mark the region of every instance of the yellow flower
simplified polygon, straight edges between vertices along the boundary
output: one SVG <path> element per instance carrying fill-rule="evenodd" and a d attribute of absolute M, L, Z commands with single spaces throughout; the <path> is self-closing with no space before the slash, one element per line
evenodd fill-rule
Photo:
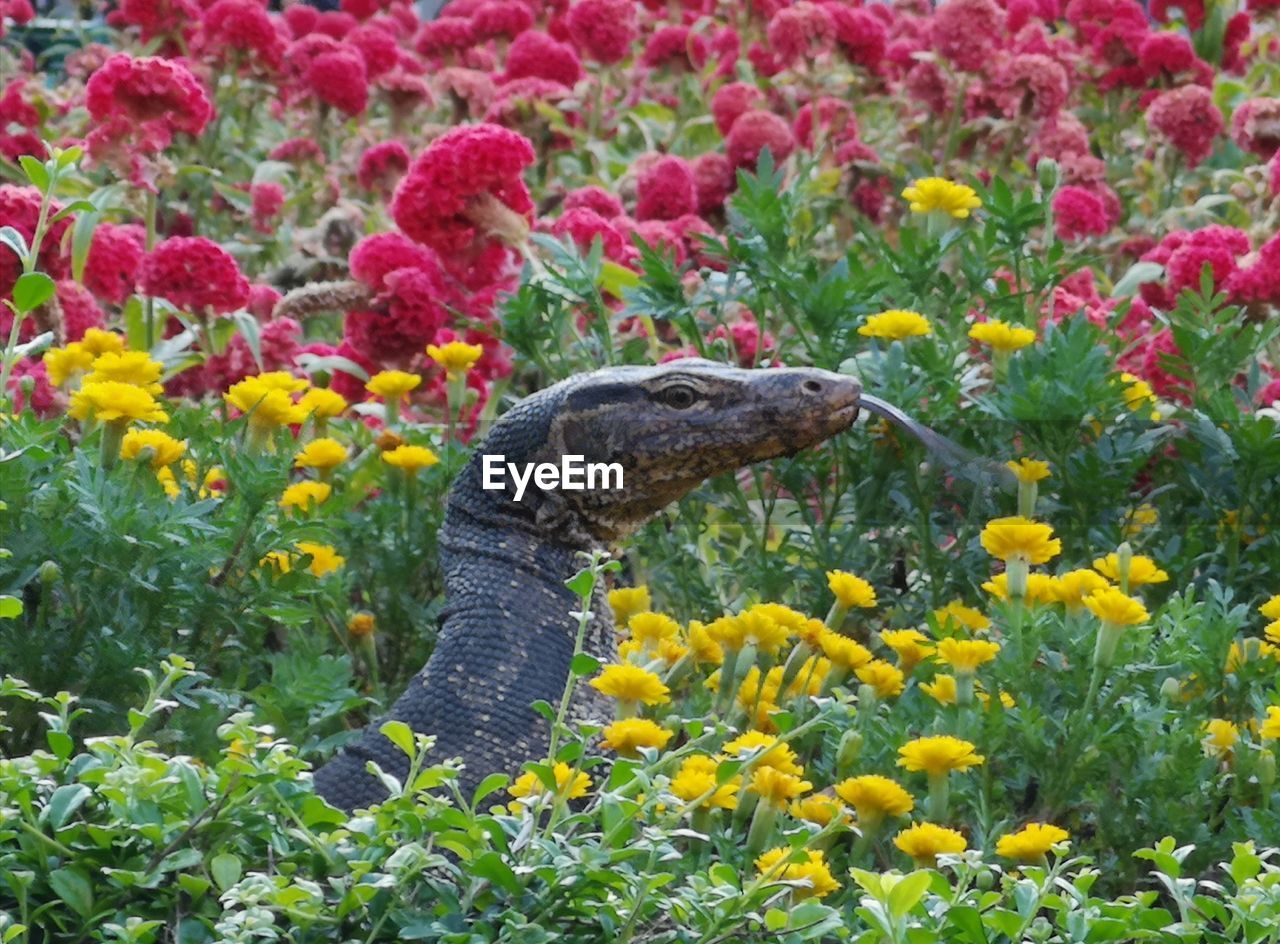
<path fill-rule="evenodd" d="M 648 719 L 631 718 L 614 722 L 604 729 L 602 746 L 626 757 L 636 757 L 640 748 L 663 748 L 674 734 Z"/>
<path fill-rule="evenodd" d="M 676 621 L 667 615 L 647 611 L 633 615 L 628 624 L 631 637 L 649 649 L 658 647 L 663 640 L 675 640 L 680 634 L 680 626 Z"/>
<path fill-rule="evenodd" d="M 833 631 L 828 630 L 819 634 L 818 643 L 824 654 L 834 665 L 849 671 L 855 670 L 871 662 L 873 658 L 872 653 L 858 642 Z"/>
<path fill-rule="evenodd" d="M 1010 353 L 1031 345 L 1036 339 L 1036 332 L 1031 329 L 1006 323 L 996 318 L 972 325 L 968 333 L 968 337 L 999 352 Z"/>
<path fill-rule="evenodd" d="M 275 550 L 277 551 L 270 551 L 259 560 L 259 566 L 263 568 L 271 567 L 280 574 L 286 574 L 291 572 L 292 568 L 293 555 L 287 552 Z"/>
<path fill-rule="evenodd" d="M 1052 537 L 1053 531 L 1051 526 L 1019 516 L 993 519 L 989 522 L 980 535 L 982 546 L 994 557 L 1004 561 L 1018 560 L 1033 564 L 1043 564 L 1061 552 L 1061 541 Z"/>
<path fill-rule="evenodd" d="M 931 682 L 920 684 L 921 690 L 936 700 L 940 705 L 954 705 L 957 700 L 957 686 L 955 676 L 947 674 L 937 674 Z"/>
<path fill-rule="evenodd" d="M 1266 719 L 1262 722 L 1260 730 L 1260 737 L 1264 740 L 1280 740 L 1280 706 L 1270 706 L 1266 709 L 1267 713 Z"/>
<path fill-rule="evenodd" d="M 1131 537 L 1138 535 L 1145 529 L 1156 525 L 1159 520 L 1159 513 L 1151 504 L 1147 503 L 1138 507 L 1131 512 L 1125 521 L 1124 528 L 1126 536 Z"/>
<path fill-rule="evenodd" d="M 848 823 L 847 809 L 842 802 L 826 794 L 816 794 L 795 801 L 791 804 L 790 811 L 795 818 L 824 827 L 837 819 Z"/>
<path fill-rule="evenodd" d="M 746 642 L 754 643 L 759 651 L 766 653 L 776 653 L 791 636 L 790 630 L 784 625 L 779 623 L 766 613 L 754 607 L 739 614 L 737 619 Z"/>
<path fill-rule="evenodd" d="M 821 898 L 839 890 L 841 886 L 835 880 L 825 862 L 823 852 L 814 850 L 803 850 L 805 860 L 799 863 L 786 861 L 794 854 L 792 849 L 784 847 L 769 850 L 756 859 L 756 866 L 761 876 L 769 876 L 772 881 L 785 882 L 807 882 L 809 887 L 797 887 L 792 889 L 792 897 L 797 900 L 809 898 Z"/>
<path fill-rule="evenodd" d="M 159 381 L 163 371 L 163 365 L 159 362 L 152 360 L 146 352 L 136 351 L 125 352 L 108 352 L 100 355 L 93 361 L 91 373 L 85 378 L 85 383 L 112 381 L 130 384 L 146 389 L 154 395 L 159 395 L 164 391 Z"/>
<path fill-rule="evenodd" d="M 1069 833 L 1055 825 L 1033 822 L 1016 832 L 1003 835 L 998 840 L 996 850 L 998 855 L 1023 862 L 1034 863 L 1043 860 L 1053 846 L 1069 839 Z"/>
<path fill-rule="evenodd" d="M 1018 460 L 1006 462 L 1006 466 L 1012 471 L 1019 482 L 1026 484 L 1036 483 L 1050 476 L 1050 468 L 1047 462 L 1024 457 Z"/>
<path fill-rule="evenodd" d="M 718 643 L 713 640 L 702 623 L 695 621 L 691 621 L 688 630 L 688 642 L 689 648 L 695 662 L 702 664 L 720 665 L 723 661 L 723 652 Z"/>
<path fill-rule="evenodd" d="M 1058 601 L 1062 603 L 1071 611 L 1077 611 L 1084 607 L 1084 598 L 1095 592 L 1109 587 L 1107 580 L 1096 572 L 1088 569 L 1076 569 L 1063 574 L 1053 579 L 1053 592 Z"/>
<path fill-rule="evenodd" d="M 1123 394 L 1126 407 L 1132 412 L 1136 412 L 1149 404 L 1155 404 L 1157 399 L 1149 383 L 1129 373 L 1122 373 L 1121 378 L 1126 385 Z M 1154 420 L 1159 419 L 1159 412 L 1153 410 L 1149 416 Z"/>
<path fill-rule="evenodd" d="M 876 605 L 876 595 L 873 587 L 865 579 L 843 571 L 828 571 L 827 576 L 829 588 L 839 603 L 846 608 L 870 608 Z"/>
<path fill-rule="evenodd" d="M 309 385 L 309 381 L 303 378 L 299 378 L 286 371 L 271 371 L 258 374 L 255 379 L 268 389 L 281 390 L 290 393 L 304 391 Z"/>
<path fill-rule="evenodd" d="M 1095 592 L 1084 598 L 1084 605 L 1101 620 L 1115 626 L 1133 626 L 1146 622 L 1149 618 L 1149 613 L 1141 602 L 1114 588 L 1109 588 Z"/>
<path fill-rule="evenodd" d="M 952 626 L 961 627 L 973 632 L 982 632 L 990 629 L 991 625 L 990 619 L 978 610 L 964 605 L 958 599 L 933 612 L 940 628 L 946 629 Z"/>
<path fill-rule="evenodd" d="M 1169 575 L 1164 570 L 1160 569 L 1150 557 L 1139 555 L 1133 555 L 1129 569 L 1128 582 L 1130 587 L 1169 581 Z M 1104 557 L 1093 560 L 1093 568 L 1110 580 L 1119 582 L 1120 578 L 1119 558 L 1115 552 Z"/>
<path fill-rule="evenodd" d="M 1268 640 L 1277 645 L 1280 645 L 1280 619 L 1275 619 L 1264 628 L 1264 634 Z"/>
<path fill-rule="evenodd" d="M 967 848 L 967 842 L 962 834 L 954 830 L 931 823 L 924 822 L 915 824 L 899 832 L 894 841 L 895 846 L 912 858 L 921 867 L 934 867 L 938 855 L 963 853 Z"/>
<path fill-rule="evenodd" d="M 998 643 L 985 640 L 963 640 L 950 637 L 940 641 L 937 647 L 937 652 L 940 659 L 948 664 L 959 674 L 972 674 L 982 664 L 994 660 L 1001 647 Z"/>
<path fill-rule="evenodd" d="M 705 630 L 711 640 L 724 649 L 735 651 L 740 650 L 745 644 L 746 640 L 742 625 L 736 617 L 726 615 L 718 618 L 705 626 Z"/>
<path fill-rule="evenodd" d="M 780 742 L 772 735 L 757 731 L 749 731 L 724 744 L 722 752 L 727 759 L 738 760 L 745 760 L 756 756 L 759 751 L 764 752 L 756 761 L 757 766 L 768 766 L 787 774 L 799 777 L 804 773 L 803 768 L 796 763 L 796 755 L 786 742 Z"/>
<path fill-rule="evenodd" d="M 1003 707 L 1007 710 L 1015 708 L 1017 703 L 1011 694 L 1004 690 L 999 691 L 999 700 Z M 984 691 L 978 689 L 975 693 L 977 698 L 982 704 L 984 709 L 989 708 L 990 702 L 990 696 Z"/>
<path fill-rule="evenodd" d="M 911 794 L 895 781 L 881 775 L 864 775 L 844 780 L 834 786 L 835 794 L 854 808 L 860 821 L 866 826 L 878 823 L 887 816 L 897 817 L 907 815 L 914 807 L 914 800 Z"/>
<path fill-rule="evenodd" d="M 347 448 L 334 439 L 325 437 L 314 439 L 295 455 L 294 464 L 295 468 L 313 468 L 324 471 L 332 469 L 344 461 L 348 456 Z"/>
<path fill-rule="evenodd" d="M 589 683 L 603 694 L 624 703 L 641 702 L 650 706 L 663 704 L 669 701 L 669 688 L 653 673 L 639 667 L 627 664 L 612 664 L 605 667 L 598 677 Z"/>
<path fill-rule="evenodd" d="M 873 660 L 855 670 L 856 676 L 861 682 L 874 688 L 878 697 L 883 698 L 894 697 L 900 695 L 904 688 L 905 678 L 901 670 L 885 661 L 879 660 Z"/>
<path fill-rule="evenodd" d="M 136 421 L 167 422 L 167 415 L 148 390 L 134 385 L 115 381 L 104 381 L 95 383 L 86 383 L 72 395 L 68 412 L 71 417 L 81 420 L 91 417 L 100 422 L 123 424 Z"/>
<path fill-rule="evenodd" d="M 152 470 L 158 470 L 180 459 L 187 449 L 187 442 L 178 440 L 159 430 L 151 429 L 130 429 L 124 436 L 121 448 L 121 457 L 127 460 L 134 460 L 140 458 L 145 450 L 150 450 L 149 464 Z"/>
<path fill-rule="evenodd" d="M 771 766 L 761 765 L 753 769 L 749 788 L 760 797 L 763 802 L 780 809 L 785 807 L 788 802 L 813 789 L 813 784 L 793 774 L 783 772 Z"/>
<path fill-rule="evenodd" d="M 617 588 L 609 591 L 608 600 L 618 626 L 625 626 L 633 615 L 650 610 L 650 593 L 647 586 L 640 586 L 631 588 Z"/>
<path fill-rule="evenodd" d="M 259 430 L 266 431 L 303 422 L 307 415 L 293 401 L 290 391 L 271 384 L 260 376 L 247 378 L 235 384 L 224 393 L 224 399 L 232 406 L 249 417 L 250 425 Z"/>
<path fill-rule="evenodd" d="M 556 784 L 555 794 L 563 799 L 570 800 L 585 796 L 592 785 L 591 778 L 585 773 L 580 771 L 575 773 L 567 763 L 557 762 L 553 767 Z M 509 794 L 519 800 L 537 799 L 546 795 L 547 789 L 536 773 L 528 772 L 521 775 L 508 789 Z"/>
<path fill-rule="evenodd" d="M 421 383 L 421 376 L 397 370 L 387 370 L 375 374 L 366 385 L 368 391 L 386 400 L 398 402 Z"/>
<path fill-rule="evenodd" d="M 1266 658 L 1270 658 L 1280 661 L 1280 649 L 1266 641 L 1254 638 L 1245 638 L 1241 640 L 1232 642 L 1229 648 L 1224 671 L 1229 674 L 1234 673 L 1247 664 Z M 1269 625 L 1266 631 L 1269 638 L 1274 636 Z M 1279 621 L 1271 626 L 1280 626 Z"/>
<path fill-rule="evenodd" d="M 339 569 L 345 564 L 345 558 L 337 554 L 334 547 L 307 541 L 300 541 L 294 545 L 301 554 L 311 556 L 312 560 L 307 570 L 314 576 L 321 577 Z"/>
<path fill-rule="evenodd" d="M 332 488 L 329 484 L 313 481 L 303 481 L 288 486 L 284 491 L 278 505 L 286 510 L 297 509 L 308 511 L 325 502 L 331 496 Z"/>
<path fill-rule="evenodd" d="M 1230 759 L 1234 746 L 1238 742 L 1240 734 L 1238 726 L 1234 723 L 1225 719 L 1213 719 L 1205 723 L 1204 728 L 1206 733 L 1202 743 L 1206 755 L 1220 759 Z"/>
<path fill-rule="evenodd" d="M 89 370 L 96 356 L 80 342 L 73 342 L 62 348 L 54 348 L 46 352 L 42 358 L 50 383 L 61 388 L 75 375 Z"/>
<path fill-rule="evenodd" d="M 791 608 L 779 603 L 760 603 L 750 607 L 751 611 L 769 618 L 792 634 L 800 634 L 809 635 L 812 631 L 810 627 L 811 621 L 809 617 Z"/>
<path fill-rule="evenodd" d="M 905 673 L 911 672 L 914 667 L 935 651 L 927 636 L 915 629 L 883 630 L 879 635 L 882 642 L 896 653 L 900 669 Z"/>
<path fill-rule="evenodd" d="M 909 202 L 911 212 L 915 213 L 942 212 L 956 219 L 966 219 L 972 210 L 979 208 L 982 204 L 974 188 L 940 177 L 918 178 L 909 186 L 902 191 L 902 197 Z"/>
<path fill-rule="evenodd" d="M 910 771 L 922 771 L 933 777 L 957 770 L 963 770 L 983 764 L 985 758 L 975 753 L 975 746 L 970 742 L 946 735 L 917 738 L 899 748 L 898 765 Z"/>
<path fill-rule="evenodd" d="M 858 329 L 858 333 L 863 336 L 891 340 L 901 340 L 911 337 L 926 336 L 932 333 L 931 323 L 918 312 L 894 309 L 885 311 L 868 317 L 866 323 Z"/>
<path fill-rule="evenodd" d="M 307 415 L 322 420 L 334 418 L 342 414 L 348 408 L 348 403 L 344 397 L 335 391 L 325 388 L 311 388 L 302 396 L 297 405 L 300 410 Z"/>
<path fill-rule="evenodd" d="M 171 468 L 166 466 L 156 470 L 156 478 L 168 498 L 175 501 L 181 494 L 181 489 Z"/>
<path fill-rule="evenodd" d="M 365 611 L 360 611 L 352 615 L 347 622 L 347 631 L 352 637 L 361 638 L 370 636 L 374 633 L 376 626 L 376 620 L 373 614 Z"/>
<path fill-rule="evenodd" d="M 402 445 L 381 453 L 382 461 L 392 466 L 402 470 L 409 476 L 415 475 L 419 470 L 433 466 L 439 463 L 439 458 L 433 451 L 425 447 L 413 445 Z"/>
<path fill-rule="evenodd" d="M 79 343 L 95 357 L 110 352 L 123 352 L 125 348 L 125 342 L 122 336 L 114 332 L 96 328 L 89 328 L 85 332 Z"/>
<path fill-rule="evenodd" d="M 738 803 L 737 793 L 741 783 L 741 776 L 735 776 L 718 786 L 716 782 L 716 773 L 719 763 L 713 758 L 703 755 L 694 755 L 685 759 L 669 786 L 673 795 L 686 802 L 692 802 L 706 795 L 700 806 L 735 810 Z"/>
<path fill-rule="evenodd" d="M 1027 603 L 1033 605 L 1057 602 L 1053 580 L 1049 575 L 1038 573 L 1030 573 L 1027 579 L 1026 593 L 1024 599 Z M 1000 600 L 1008 600 L 1008 574 L 1002 573 L 981 584 L 982 588 Z"/>
<path fill-rule="evenodd" d="M 484 353 L 483 346 L 457 341 L 451 341 L 442 346 L 429 344 L 426 349 L 427 355 L 451 376 L 458 376 L 466 373 Z"/>
<path fill-rule="evenodd" d="M 1280 620 L 1280 594 L 1275 594 L 1259 607 L 1259 611 L 1261 615 L 1270 620 Z"/>

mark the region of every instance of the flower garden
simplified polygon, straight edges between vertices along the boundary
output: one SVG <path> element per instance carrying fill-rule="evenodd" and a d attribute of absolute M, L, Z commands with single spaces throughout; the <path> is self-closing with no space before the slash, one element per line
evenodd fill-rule
<path fill-rule="evenodd" d="M 840 0 L 453 0 L 427 21 L 406 0 L 344 0 L 336 10 L 245 0 L 121 0 L 91 20 L 48 25 L 25 0 L 0 4 L 0 942 L 501 941 L 789 942 L 1280 941 L 1280 158 L 1280 6 L 1269 0 L 913 0 L 868 4 Z M 349 817 L 315 795 L 310 773 L 389 707 L 430 656 L 445 602 L 437 539 L 449 487 L 495 420 L 523 396 L 583 371 L 693 357 L 746 367 L 815 366 L 844 374 L 960 446 L 948 456 L 873 415 L 816 448 L 707 481 L 610 553 L 583 558 L 566 633 L 606 598 L 621 634 L 617 663 L 575 657 L 568 682 L 609 699 L 611 722 L 577 727 L 549 704 L 550 752 L 461 791 L 455 765 L 399 721 L 384 730 L 411 762 L 384 804 Z M 1008 465 L 1002 483 L 956 453 Z"/>

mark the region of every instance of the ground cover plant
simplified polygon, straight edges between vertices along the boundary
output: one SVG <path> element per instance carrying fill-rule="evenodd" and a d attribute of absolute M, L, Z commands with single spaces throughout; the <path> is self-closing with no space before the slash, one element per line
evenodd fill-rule
<path fill-rule="evenodd" d="M 0 941 L 1108 941 L 1280 940 L 1276 743 L 1280 738 L 1280 341 L 1280 47 L 1274 3 L 948 0 L 942 3 L 453 0 L 429 23 L 399 0 L 345 0 L 337 12 L 243 0 L 122 0 L 103 18 L 50 32 L 23 0 L 0 3 Z M 973 453 L 1010 465 L 1013 488 L 871 417 L 816 450 L 707 483 L 572 582 L 585 607 L 603 583 L 623 636 L 618 665 L 576 658 L 571 686 L 594 686 L 616 702 L 617 719 L 600 729 L 567 727 L 559 705 L 543 706 L 557 733 L 551 755 L 460 793 L 453 769 L 403 726 L 387 732 L 415 762 L 386 805 L 349 819 L 313 794 L 309 773 L 400 693 L 430 653 L 443 600 L 435 546 L 445 492 L 490 422 L 520 396 L 582 370 L 695 356 L 746 366 L 813 365 L 845 373 Z"/>

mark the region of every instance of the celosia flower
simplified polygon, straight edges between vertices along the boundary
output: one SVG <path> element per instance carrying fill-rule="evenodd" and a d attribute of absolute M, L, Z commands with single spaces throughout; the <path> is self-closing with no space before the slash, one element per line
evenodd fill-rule
<path fill-rule="evenodd" d="M 669 155 L 652 162 L 638 176 L 636 185 L 637 199 L 635 218 L 639 220 L 673 220 L 698 211 L 698 196 L 695 178 L 690 163 L 678 156 Z"/>
<path fill-rule="evenodd" d="M 653 673 L 634 665 L 622 664 L 613 664 L 605 667 L 597 678 L 591 680 L 589 684 L 603 694 L 625 704 L 639 702 L 652 706 L 667 703 L 670 699 L 670 689 Z"/>
<path fill-rule="evenodd" d="M 1149 127 L 1166 140 L 1180 153 L 1190 167 L 1195 167 L 1212 153 L 1214 139 L 1223 129 L 1223 116 L 1214 101 L 1211 90 L 1195 84 L 1189 84 L 1160 93 L 1147 108 L 1146 116 Z"/>
<path fill-rule="evenodd" d="M 294 464 L 295 468 L 312 468 L 323 471 L 330 470 L 346 460 L 348 453 L 348 448 L 332 438 L 323 437 L 314 439 L 295 455 Z"/>
<path fill-rule="evenodd" d="M 844 571 L 830 571 L 826 574 L 829 588 L 841 606 L 848 608 L 870 608 L 876 605 L 876 596 L 874 588 L 865 579 Z"/>
<path fill-rule="evenodd" d="M 626 57 L 637 34 L 635 19 L 636 7 L 632 0 L 578 0 L 569 9 L 565 17 L 565 25 L 569 38 L 577 50 L 584 58 L 605 65 L 617 63 Z M 595 81 L 602 81 L 598 75 Z"/>
<path fill-rule="evenodd" d="M 172 437 L 160 430 L 150 429 L 132 429 L 124 434 L 121 449 L 121 457 L 127 460 L 135 460 L 149 455 L 150 469 L 157 470 L 167 466 L 181 458 L 187 449 L 187 442 Z"/>
<path fill-rule="evenodd" d="M 875 829 L 884 818 L 904 816 L 914 809 L 914 800 L 910 793 L 894 780 L 878 775 L 863 775 L 847 779 L 835 785 L 835 793 L 854 808 L 864 829 Z"/>
<path fill-rule="evenodd" d="M 575 772 L 566 762 L 556 762 L 553 769 L 556 784 L 555 795 L 563 800 L 572 800 L 584 797 L 593 784 L 589 775 L 580 771 Z M 535 772 L 528 772 L 521 775 L 508 789 L 510 796 L 528 803 L 546 796 L 547 788 Z"/>
<path fill-rule="evenodd" d="M 1055 193 L 1052 203 L 1054 227 L 1057 238 L 1066 241 L 1075 241 L 1091 236 L 1103 236 L 1111 229 L 1111 222 L 1104 200 L 1092 191 L 1084 187 L 1068 185 L 1062 187 Z"/>
<path fill-rule="evenodd" d="M 977 667 L 995 659 L 1001 647 L 998 643 L 985 640 L 964 640 L 950 637 L 939 641 L 937 648 L 938 657 L 949 665 L 959 674 L 971 674 L 976 671 Z"/>
<path fill-rule="evenodd" d="M 202 19 L 201 46 L 203 52 L 220 62 L 236 59 L 251 66 L 256 65 L 268 71 L 279 68 L 284 45 L 284 39 L 266 9 L 255 0 L 218 0 L 204 11 Z"/>
<path fill-rule="evenodd" d="M 706 39 L 698 32 L 692 31 L 687 25 L 673 25 L 660 26 L 649 37 L 641 57 L 641 63 L 651 69 L 667 67 L 680 71 L 695 71 L 701 69 L 709 55 Z"/>
<path fill-rule="evenodd" d="M 825 862 L 823 852 L 815 850 L 803 850 L 805 860 L 800 862 L 785 861 L 794 853 L 790 847 L 771 849 L 757 858 L 755 863 L 760 876 L 770 876 L 772 881 L 787 882 L 806 882 L 808 887 L 797 887 L 792 890 L 792 899 L 822 898 L 840 889 L 840 884 L 836 882 Z"/>
<path fill-rule="evenodd" d="M 969 329 L 968 337 L 1001 352 L 1012 352 L 1030 345 L 1036 340 L 1036 334 L 1032 329 L 1010 325 L 998 320 L 993 319 L 975 324 Z"/>
<path fill-rule="evenodd" d="M 418 387 L 421 383 L 422 378 L 418 375 L 398 370 L 386 370 L 376 374 L 366 383 L 366 390 L 387 401 L 400 401 L 411 391 Z"/>
<path fill-rule="evenodd" d="M 785 773 L 773 767 L 762 765 L 753 769 L 749 789 L 759 797 L 762 802 L 781 810 L 792 800 L 813 789 L 813 784 L 794 774 Z"/>
<path fill-rule="evenodd" d="M 934 648 L 929 638 L 917 629 L 882 630 L 879 635 L 882 642 L 894 652 L 898 660 L 899 668 L 905 673 L 911 672 L 914 667 L 934 652 Z"/>
<path fill-rule="evenodd" d="M 692 802 L 703 797 L 701 805 L 708 808 L 736 809 L 738 802 L 737 794 L 741 783 L 741 775 L 736 775 L 717 786 L 716 772 L 719 765 L 715 759 L 704 755 L 692 755 L 684 760 L 671 782 L 670 788 L 673 795 L 686 802 Z"/>
<path fill-rule="evenodd" d="M 1169 581 L 1169 574 L 1158 567 L 1150 557 L 1139 555 L 1133 555 L 1130 560 L 1128 572 L 1128 585 L 1133 587 Z M 1108 579 L 1116 582 L 1120 581 L 1120 565 L 1119 556 L 1114 552 L 1105 557 L 1093 560 L 1093 566 L 1096 571 Z"/>
<path fill-rule="evenodd" d="M 412 476 L 422 469 L 437 465 L 440 459 L 433 451 L 425 447 L 414 445 L 403 444 L 381 453 L 382 461 Z"/>
<path fill-rule="evenodd" d="M 139 274 L 139 285 L 145 294 L 166 299 L 182 310 L 197 313 L 207 312 L 226 313 L 243 307 L 249 296 L 249 284 L 233 257 L 217 243 L 203 237 L 171 237 L 159 243 L 144 259 Z"/>
<path fill-rule="evenodd" d="M 1229 760 L 1240 735 L 1238 725 L 1228 720 L 1215 718 L 1206 722 L 1204 726 L 1205 735 L 1202 741 L 1204 752 L 1208 756 L 1223 760 Z"/>
<path fill-rule="evenodd" d="M 857 329 L 860 335 L 888 340 L 902 340 L 910 337 L 927 336 L 932 334 L 932 327 L 928 320 L 917 312 L 906 310 L 888 310 L 868 317 L 866 323 Z"/>
<path fill-rule="evenodd" d="M 154 57 L 135 58 L 122 53 L 113 56 L 94 72 L 85 86 L 85 105 L 97 126 L 90 134 L 89 145 L 92 152 L 113 138 L 128 137 L 134 147 L 149 151 L 160 151 L 168 146 L 174 133 L 181 132 L 195 136 L 201 133 L 212 117 L 213 109 L 204 88 L 187 67 L 173 59 Z"/>
<path fill-rule="evenodd" d="M 127 424 L 131 422 L 167 422 L 168 416 L 147 389 L 130 384 L 114 381 L 104 381 L 84 385 L 72 395 L 68 412 L 72 418 L 83 420 L 91 417 L 99 422 L 115 424 Z"/>
<path fill-rule="evenodd" d="M 1117 627 L 1138 625 L 1144 623 L 1150 618 L 1148 612 L 1141 602 L 1123 593 L 1117 589 L 1108 587 L 1084 597 L 1084 605 L 1097 617 L 1104 622 Z"/>
<path fill-rule="evenodd" d="M 913 859 L 919 867 L 933 867 L 938 856 L 944 854 L 958 854 L 967 850 L 967 842 L 962 834 L 952 829 L 925 822 L 915 824 L 899 832 L 894 840 L 894 845 Z"/>
<path fill-rule="evenodd" d="M 911 186 L 904 189 L 902 193 L 903 198 L 909 201 L 910 209 L 913 213 L 941 212 L 957 219 L 965 219 L 970 215 L 971 211 L 981 206 L 981 201 L 971 187 L 938 177 L 916 179 Z"/>
<path fill-rule="evenodd" d="M 303 481 L 288 486 L 284 491 L 279 501 L 280 507 L 286 510 L 300 509 L 304 511 L 309 511 L 328 500 L 332 493 L 332 488 L 329 484 L 315 481 Z"/>
<path fill-rule="evenodd" d="M 903 673 L 899 668 L 881 660 L 873 660 L 855 670 L 856 677 L 865 685 L 871 686 L 879 698 L 895 697 L 901 694 L 905 685 L 905 678 Z"/>
<path fill-rule="evenodd" d="M 923 771 L 933 778 L 957 770 L 963 771 L 971 767 L 981 765 L 984 761 L 984 756 L 976 754 L 974 745 L 967 741 L 950 736 L 943 735 L 918 738 L 902 746 L 899 750 L 898 765 L 910 771 Z"/>
<path fill-rule="evenodd" d="M 770 151 L 775 167 L 786 160 L 795 149 L 796 143 L 791 127 L 783 118 L 771 112 L 750 109 L 735 120 L 726 140 L 726 153 L 733 170 L 743 168 L 755 172 L 761 154 L 766 148 Z"/>
<path fill-rule="evenodd" d="M 440 346 L 429 344 L 426 349 L 427 354 L 436 364 L 445 369 L 449 377 L 461 376 L 471 369 L 483 354 L 484 350 L 482 346 L 458 341 L 452 341 Z"/>
<path fill-rule="evenodd" d="M 570 88 L 577 84 L 583 73 L 581 63 L 572 46 L 558 41 L 544 32 L 529 30 L 516 37 L 507 52 L 504 80 L 508 82 L 523 78 L 537 78 L 559 83 Z"/>
<path fill-rule="evenodd" d="M 640 748 L 654 748 L 663 749 L 674 733 L 665 729 L 648 719 L 631 718 L 614 722 L 604 729 L 602 746 L 626 757 L 636 757 Z"/>
<path fill-rule="evenodd" d="M 311 62 L 306 75 L 307 86 L 319 101 L 353 117 L 363 114 L 368 104 L 368 76 L 364 57 L 355 48 L 343 47 L 316 55 Z"/>
<path fill-rule="evenodd" d="M 1065 842 L 1070 838 L 1068 832 L 1056 826 L 1042 823 L 1030 823 L 1021 830 L 1001 836 L 997 843 L 996 851 L 998 855 L 1028 863 L 1041 862 L 1054 845 Z"/>
<path fill-rule="evenodd" d="M 1008 562 L 1015 559 L 1032 564 L 1043 564 L 1061 552 L 1061 540 L 1052 537 L 1053 529 L 1048 525 L 1016 516 L 990 520 L 980 535 L 981 544 L 993 557 Z"/>
<path fill-rule="evenodd" d="M 381 194 L 386 195 L 391 193 L 395 185 L 406 174 L 410 161 L 410 154 L 405 144 L 397 139 L 381 142 L 366 149 L 361 156 L 357 171 L 357 182 L 361 188 Z"/>
<path fill-rule="evenodd" d="M 102 301 L 120 305 L 133 293 L 140 266 L 145 255 L 145 228 L 135 224 L 113 224 L 104 222 L 95 227 L 83 273 L 83 285 Z"/>

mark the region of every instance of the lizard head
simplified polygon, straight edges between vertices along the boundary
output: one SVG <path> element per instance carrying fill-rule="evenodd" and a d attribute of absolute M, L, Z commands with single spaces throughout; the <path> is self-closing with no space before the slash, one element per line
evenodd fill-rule
<path fill-rule="evenodd" d="M 617 540 L 710 477 L 776 457 L 790 456 L 850 427 L 858 415 L 861 386 L 853 378 L 814 368 L 739 369 L 694 358 L 652 367 L 611 367 L 571 379 L 532 396 L 497 423 L 480 453 L 502 447 L 509 463 L 559 463 L 564 456 L 580 456 L 584 465 L 620 472 L 621 487 L 603 471 L 595 481 L 611 486 L 572 490 L 561 487 L 539 489 L 531 482 L 520 504 L 549 532 L 558 527 L 602 541 Z M 529 438 L 511 436 L 515 429 L 527 427 L 535 415 L 545 416 L 545 433 Z"/>

